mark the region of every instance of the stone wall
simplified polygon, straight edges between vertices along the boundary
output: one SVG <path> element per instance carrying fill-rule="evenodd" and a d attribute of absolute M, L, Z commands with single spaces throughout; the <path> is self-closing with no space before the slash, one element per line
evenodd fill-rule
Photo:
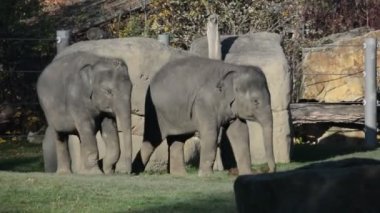
<path fill-rule="evenodd" d="M 321 40 L 324 44 L 318 47 L 305 49 L 302 62 L 303 76 L 303 81 L 301 87 L 301 94 L 300 99 L 313 100 L 320 102 L 326 102 L 331 103 L 361 101 L 364 96 L 364 81 L 363 77 L 364 65 L 364 51 L 363 44 L 366 37 L 375 37 L 380 41 L 380 31 L 364 32 L 357 30 L 330 36 Z M 377 57 L 377 64 L 380 64 L 380 57 Z M 378 55 L 380 55 L 380 49 L 378 49 Z"/>

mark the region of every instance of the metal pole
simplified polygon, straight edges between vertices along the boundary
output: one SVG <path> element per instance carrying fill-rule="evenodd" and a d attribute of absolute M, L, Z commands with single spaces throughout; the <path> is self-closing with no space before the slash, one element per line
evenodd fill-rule
<path fill-rule="evenodd" d="M 367 144 L 370 148 L 375 148 L 377 141 L 377 85 L 376 62 L 377 46 L 377 42 L 375 38 L 366 38 L 364 46 L 365 50 L 365 99 L 364 103 L 365 113 L 365 140 Z"/>
<path fill-rule="evenodd" d="M 70 34 L 71 34 L 69 30 L 59 30 L 56 32 L 57 40 L 57 53 L 59 53 L 65 48 L 68 46 L 69 46 L 70 38 Z"/>

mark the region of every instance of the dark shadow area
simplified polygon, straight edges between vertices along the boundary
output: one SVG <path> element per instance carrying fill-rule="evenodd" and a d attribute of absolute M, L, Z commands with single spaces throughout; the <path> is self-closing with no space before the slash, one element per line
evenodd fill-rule
<path fill-rule="evenodd" d="M 291 157 L 291 161 L 299 162 L 303 162 L 316 161 L 323 160 L 341 155 L 353 154 L 353 153 L 369 151 L 374 149 L 368 147 L 363 143 L 359 143 L 349 144 L 344 141 L 338 140 L 332 143 L 310 144 L 297 144 L 293 145 L 292 155 Z M 375 149 L 376 149 L 380 146 L 377 145 Z M 349 139 L 355 139 L 354 137 Z M 355 138 L 359 140 L 361 138 Z"/>
<path fill-rule="evenodd" d="M 378 160 L 366 158 L 348 158 L 350 159 L 346 159 L 334 161 L 328 161 L 316 163 L 314 163 L 298 168 L 292 171 L 300 170 L 311 169 L 323 169 L 342 168 L 347 168 L 359 166 L 363 166 L 380 165 L 380 161 Z"/>
<path fill-rule="evenodd" d="M 223 165 L 223 167 L 225 170 L 229 170 L 235 168 L 237 168 L 237 165 L 232 148 L 230 141 L 226 133 L 226 128 L 223 128 L 222 134 L 221 136 L 221 140 L 219 145 L 221 153 L 221 157 Z"/>
<path fill-rule="evenodd" d="M 18 158 L 14 157 L 16 158 L 4 159 L 6 160 L 0 160 L 0 170 L 6 171 L 23 172 L 43 172 L 42 167 L 41 169 L 38 165 L 36 168 L 36 164 L 41 164 L 42 166 L 42 158 L 40 157 L 28 157 Z"/>
<path fill-rule="evenodd" d="M 230 49 L 235 41 L 238 37 L 239 36 L 231 36 L 226 38 L 221 41 L 222 53 L 222 60 L 225 60 L 226 55 L 229 53 Z"/>
<path fill-rule="evenodd" d="M 153 207 L 149 208 L 144 208 L 144 210 L 138 211 L 127 211 L 125 212 L 141 213 L 150 212 L 161 213 L 159 212 L 166 213 L 183 213 L 206 212 L 231 213 L 236 212 L 236 208 L 235 203 L 229 194 L 212 194 L 206 199 L 200 199 L 194 196 L 194 197 L 187 200 L 181 200 L 175 203 L 168 205 L 157 205 Z"/>
<path fill-rule="evenodd" d="M 295 138 L 300 141 L 293 144 L 292 147 L 291 160 L 297 162 L 305 162 L 323 160 L 342 155 L 352 154 L 360 152 L 371 151 L 375 150 L 379 147 L 379 143 L 374 146 L 370 146 L 365 142 L 363 130 L 363 125 L 355 124 L 341 124 L 321 123 L 319 124 L 305 124 L 298 126 L 294 126 L 294 132 Z"/>
<path fill-rule="evenodd" d="M 0 170 L 4 171 L 23 172 L 43 172 L 43 167 L 42 148 L 41 144 L 29 144 L 26 142 L 6 142 L 0 144 Z"/>

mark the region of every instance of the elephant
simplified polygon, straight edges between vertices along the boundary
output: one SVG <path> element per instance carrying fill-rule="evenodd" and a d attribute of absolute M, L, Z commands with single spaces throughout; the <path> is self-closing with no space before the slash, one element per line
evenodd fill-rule
<path fill-rule="evenodd" d="M 186 173 L 183 157 L 183 149 L 184 141 L 198 131 L 201 139 L 200 162 L 198 176 L 211 176 L 217 148 L 217 139 L 221 128 L 225 129 L 227 137 L 230 141 L 240 175 L 252 173 L 248 131 L 246 120 L 254 120 L 261 124 L 263 128 L 264 141 L 269 172 L 274 172 L 276 168 L 273 151 L 273 122 L 269 91 L 265 76 L 259 67 L 235 65 L 216 60 L 192 56 L 167 63 L 151 80 L 146 96 L 145 111 L 145 125 L 142 145 L 133 163 L 133 170 L 137 173 L 142 172 L 155 148 L 160 144 L 163 139 L 167 140 L 169 147 L 169 173 L 176 175 L 185 175 Z"/>
<path fill-rule="evenodd" d="M 39 77 L 37 84 L 37 92 L 40 104 L 46 118 L 48 125 L 43 143 L 43 153 L 46 172 L 55 172 L 61 174 L 71 173 L 70 162 L 70 155 L 67 141 L 69 135 L 73 134 L 79 136 L 81 142 L 80 149 L 81 160 L 83 164 L 78 172 L 84 174 L 103 174 L 98 165 L 98 150 L 95 136 L 98 130 L 105 129 L 111 134 L 117 134 L 117 140 L 107 140 L 107 155 L 103 160 L 103 167 L 104 173 L 111 173 L 114 165 L 116 172 L 125 173 L 131 173 L 132 155 L 131 114 L 131 95 L 132 85 L 129 77 L 127 65 L 121 59 L 102 57 L 87 52 L 77 52 L 54 59 L 43 71 Z M 116 125 L 113 125 L 112 120 L 116 121 Z"/>

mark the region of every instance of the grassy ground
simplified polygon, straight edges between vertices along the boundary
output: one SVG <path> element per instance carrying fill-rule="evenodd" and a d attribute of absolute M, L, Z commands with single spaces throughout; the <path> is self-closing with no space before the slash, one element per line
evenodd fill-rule
<path fill-rule="evenodd" d="M 212 177 L 204 178 L 197 177 L 195 169 L 191 169 L 190 175 L 186 177 L 174 177 L 164 174 L 144 174 L 137 176 L 118 175 L 112 176 L 83 176 L 75 175 L 61 176 L 42 173 L 41 145 L 32 145 L 21 142 L 0 143 L 0 212 L 235 212 L 235 206 L 233 190 L 234 177 L 228 176 L 226 172 L 217 172 Z M 366 151 L 359 147 L 325 146 L 305 145 L 294 146 L 293 163 L 278 165 L 280 171 L 289 170 L 321 160 L 332 160 L 353 157 L 380 159 L 380 149 Z"/>

